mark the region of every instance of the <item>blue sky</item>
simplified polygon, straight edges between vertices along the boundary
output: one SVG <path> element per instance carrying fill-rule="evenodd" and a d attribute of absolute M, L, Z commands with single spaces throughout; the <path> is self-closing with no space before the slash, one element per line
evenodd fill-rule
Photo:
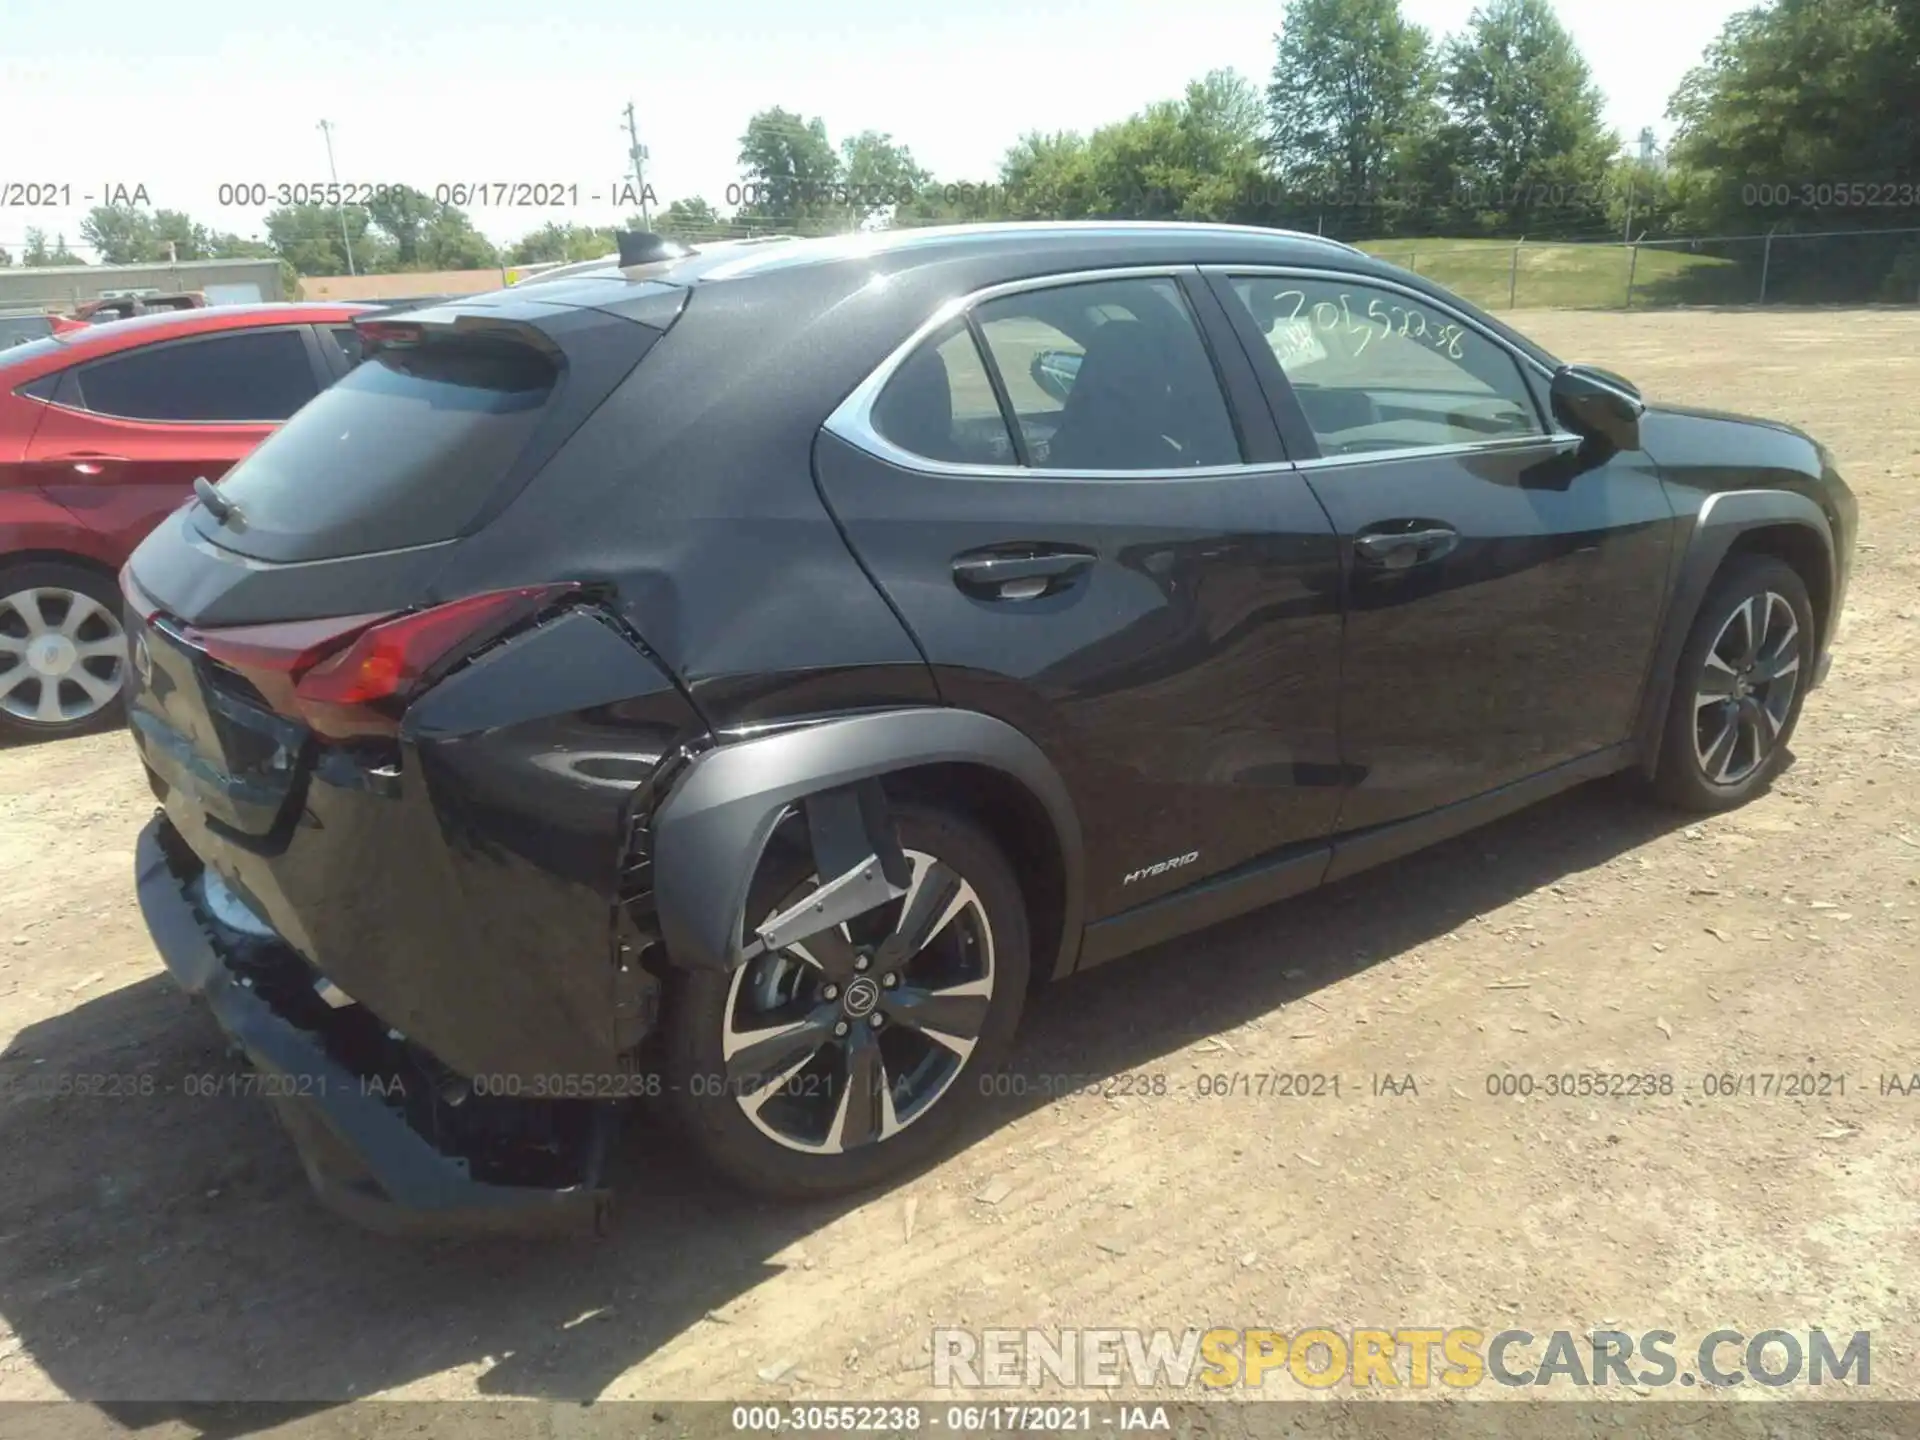
<path fill-rule="evenodd" d="M 1181 6 L 1133 0 L 974 0 L 964 7 L 915 7 L 897 0 L 706 0 L 694 5 L 587 0 L 342 0 L 305 7 L 264 7 L 256 1 L 6 0 L 0 11 L 0 181 L 67 184 L 71 206 L 0 209 L 0 243 L 18 255 L 28 225 L 64 232 L 73 244 L 89 201 L 111 184 L 144 185 L 153 203 L 244 234 L 258 233 L 263 210 L 218 206 L 221 184 L 325 182 L 328 158 L 317 121 L 330 119 L 341 180 L 436 184 L 547 180 L 580 187 L 576 212 L 471 207 L 476 224 L 496 241 L 513 238 L 549 218 L 607 224 L 627 210 L 585 198 L 608 193 L 626 165 L 622 108 L 633 99 L 651 157 L 648 179 L 662 201 L 700 193 L 724 209 L 740 133 L 752 112 L 774 104 L 825 120 L 834 140 L 869 128 L 890 132 L 941 178 L 991 178 L 1006 147 L 1027 129 L 1088 129 L 1179 91 L 1208 68 L 1231 67 L 1264 84 L 1282 5 L 1276 0 L 1209 0 Z M 1738 4 L 1719 0 L 1557 0 L 1625 136 L 1650 123 L 1665 136 L 1665 100 Z M 1404 0 L 1408 15 L 1437 34 L 1462 27 L 1474 0 Z"/>

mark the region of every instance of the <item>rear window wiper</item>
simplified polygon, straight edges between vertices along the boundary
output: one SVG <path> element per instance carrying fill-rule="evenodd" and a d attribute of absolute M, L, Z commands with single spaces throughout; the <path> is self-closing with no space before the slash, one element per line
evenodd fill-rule
<path fill-rule="evenodd" d="M 203 475 L 193 481 L 193 491 L 197 499 L 222 526 L 227 526 L 231 520 L 244 519 L 237 504 L 221 494 L 217 488 Z"/>

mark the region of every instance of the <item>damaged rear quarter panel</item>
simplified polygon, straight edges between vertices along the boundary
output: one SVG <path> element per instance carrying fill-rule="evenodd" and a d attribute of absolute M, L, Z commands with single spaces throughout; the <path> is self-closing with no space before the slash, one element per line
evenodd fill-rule
<path fill-rule="evenodd" d="M 486 654 L 435 688 L 408 713 L 403 729 L 407 766 L 419 775 L 437 821 L 456 922 L 441 942 L 409 957 L 414 1038 L 452 1068 L 466 1075 L 601 1076 L 622 1069 L 611 928 L 629 800 L 665 757 L 704 732 L 698 717 L 674 683 L 623 633 L 591 611 L 575 610 Z"/>

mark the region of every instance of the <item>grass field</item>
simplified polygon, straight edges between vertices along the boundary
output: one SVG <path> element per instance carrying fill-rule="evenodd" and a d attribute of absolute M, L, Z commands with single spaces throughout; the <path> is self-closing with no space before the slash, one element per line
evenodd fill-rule
<path fill-rule="evenodd" d="M 1361 249 L 1426 276 L 1485 308 L 1622 308 L 1627 304 L 1630 252 L 1625 246 L 1599 244 L 1520 244 L 1517 274 L 1514 265 L 1515 243 L 1507 240 L 1399 239 L 1358 242 Z M 1729 260 L 1672 250 L 1641 248 L 1632 267 L 1634 307 L 1688 303 L 1722 303 L 1754 298 L 1741 293 L 1740 267 Z"/>

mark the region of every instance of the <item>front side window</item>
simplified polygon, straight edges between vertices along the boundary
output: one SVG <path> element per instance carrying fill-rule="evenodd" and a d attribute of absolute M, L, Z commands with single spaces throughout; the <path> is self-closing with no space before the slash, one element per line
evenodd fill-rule
<path fill-rule="evenodd" d="M 1481 443 L 1545 434 L 1538 410 L 1513 357 L 1496 343 L 1442 311 L 1402 293 L 1354 283 L 1299 277 L 1239 276 L 1230 281 L 1234 295 L 1251 316 L 1286 378 L 1325 457 L 1437 446 Z"/>
<path fill-rule="evenodd" d="M 1242 463 L 1242 455 L 1227 405 L 1203 340 L 1176 281 L 1161 276 L 1084 282 L 1020 292 L 981 303 L 973 314 L 1001 377 L 1031 465 L 1042 470 L 1164 471 Z"/>
<path fill-rule="evenodd" d="M 180 422 L 265 422 L 285 420 L 319 392 L 303 338 L 293 328 L 236 333 L 139 349 L 85 366 L 77 373 L 81 406 L 94 413 L 118 418 Z"/>

